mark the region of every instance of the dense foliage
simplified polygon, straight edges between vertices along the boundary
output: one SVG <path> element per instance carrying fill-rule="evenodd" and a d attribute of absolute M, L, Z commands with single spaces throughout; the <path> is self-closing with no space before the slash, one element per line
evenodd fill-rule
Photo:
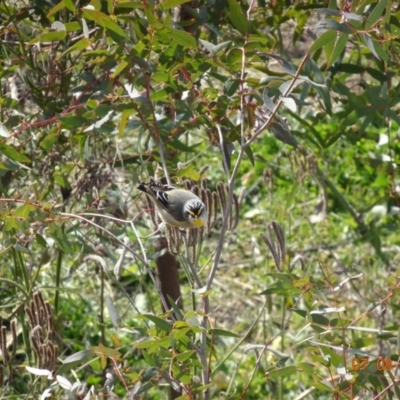
<path fill-rule="evenodd" d="M 390 1 L 207 1 L 171 0 L 159 1 L 0 1 L 0 155 L 0 330 L 0 386 L 3 399 L 37 398 L 51 394 L 54 398 L 179 398 L 307 399 L 399 398 L 397 362 L 399 358 L 398 249 L 399 180 L 396 173 L 399 161 L 400 57 L 400 5 Z M 153 207 L 137 189 L 137 184 L 153 178 L 194 190 L 206 200 L 211 219 L 204 231 L 187 233 L 158 229 Z M 153 272 L 167 254 L 179 266 L 180 298 L 164 296 L 162 269 Z"/>

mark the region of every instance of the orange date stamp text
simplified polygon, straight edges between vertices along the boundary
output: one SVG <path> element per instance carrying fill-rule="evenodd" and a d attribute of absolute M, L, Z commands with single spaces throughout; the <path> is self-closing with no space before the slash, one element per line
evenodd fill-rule
<path fill-rule="evenodd" d="M 354 357 L 351 362 L 351 366 L 354 371 L 362 371 L 366 369 L 369 362 L 369 358 L 367 357 Z M 388 358 L 378 357 L 376 360 L 376 369 L 379 371 L 391 371 L 393 368 L 393 364 L 391 358 L 387 357 Z"/>

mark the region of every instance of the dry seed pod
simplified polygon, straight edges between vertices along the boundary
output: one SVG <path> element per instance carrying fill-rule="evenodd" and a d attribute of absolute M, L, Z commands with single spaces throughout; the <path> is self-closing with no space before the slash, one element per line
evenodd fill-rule
<path fill-rule="evenodd" d="M 202 187 L 200 194 L 201 193 L 199 197 L 201 198 L 202 202 L 206 205 L 206 209 L 208 210 L 207 205 L 207 189 L 203 189 Z"/>
<path fill-rule="evenodd" d="M 1 338 L 0 342 L 1 346 L 1 350 L 3 355 L 3 363 L 4 365 L 8 365 L 10 361 L 9 354 L 7 348 L 7 347 L 6 326 L 1 326 L 0 329 L 0 334 Z"/>
<path fill-rule="evenodd" d="M 209 165 L 206 165 L 204 166 L 200 169 L 199 174 L 201 176 L 203 176 L 205 172 L 209 169 Z"/>
<path fill-rule="evenodd" d="M 279 245 L 281 258 L 282 262 L 284 262 L 286 255 L 286 249 L 285 240 L 284 236 L 283 231 L 279 223 L 275 221 L 274 221 L 271 223 Z"/>
<path fill-rule="evenodd" d="M 218 183 L 217 186 L 217 192 L 223 213 L 226 208 L 226 197 L 224 185 L 220 183 Z"/>
<path fill-rule="evenodd" d="M 11 354 L 13 358 L 16 355 L 17 345 L 18 340 L 17 339 L 16 320 L 14 319 L 13 319 L 10 326 L 11 327 L 12 341 L 12 349 Z"/>
<path fill-rule="evenodd" d="M 42 294 L 39 292 L 35 292 L 33 296 L 33 298 L 35 302 L 36 303 L 38 308 L 45 308 L 45 303 L 43 299 Z"/>
<path fill-rule="evenodd" d="M 275 263 L 277 269 L 280 271 L 282 270 L 281 267 L 285 259 L 286 250 L 285 247 L 285 241 L 284 237 L 283 232 L 278 222 L 274 221 L 267 225 L 267 235 L 261 234 L 262 238 L 269 248 Z"/>
<path fill-rule="evenodd" d="M 227 228 L 228 230 L 232 230 L 233 222 L 234 204 L 233 200 L 232 203 L 229 215 L 228 214 Z M 226 197 L 225 198 L 225 203 L 226 201 L 226 200 L 229 195 L 229 187 L 226 183 L 224 186 L 224 190 L 223 191 Z M 234 197 L 234 194 L 233 195 Z"/>
<path fill-rule="evenodd" d="M 31 331 L 30 337 L 30 341 L 39 359 L 41 356 L 41 345 L 39 341 L 37 340 L 36 335 L 32 335 L 32 333 Z"/>
<path fill-rule="evenodd" d="M 191 190 L 196 196 L 201 197 L 200 190 L 201 189 L 197 186 L 192 186 Z"/>
<path fill-rule="evenodd" d="M 299 263 L 302 270 L 306 269 L 305 268 L 305 261 L 303 256 L 301 255 L 296 255 L 293 259 L 290 264 L 290 268 L 289 271 L 291 272 L 294 268 L 297 262 L 298 263 Z"/>
<path fill-rule="evenodd" d="M 265 235 L 262 232 L 260 235 L 263 240 L 267 245 L 269 249 L 274 260 L 275 265 L 279 272 L 280 271 L 281 272 L 282 271 L 280 266 L 279 257 L 276 251 L 276 249 L 273 242 L 271 242 L 269 238 Z"/>
<path fill-rule="evenodd" d="M 168 249 L 170 253 L 174 255 L 179 254 L 179 250 L 181 243 L 181 241 L 179 233 L 179 229 L 167 226 L 165 232 L 168 245 Z"/>
<path fill-rule="evenodd" d="M 47 342 L 51 342 L 53 340 L 54 336 L 54 332 L 52 330 L 48 330 L 47 333 L 46 340 Z"/>
<path fill-rule="evenodd" d="M 233 195 L 233 201 L 232 208 L 232 212 L 234 215 L 235 216 L 231 217 L 231 225 L 229 229 L 232 230 L 236 229 L 237 226 L 239 221 L 239 209 L 240 211 L 239 202 L 237 197 L 234 193 Z"/>
<path fill-rule="evenodd" d="M 218 201 L 218 195 L 216 192 L 212 192 L 213 208 L 213 216 L 211 226 L 214 226 L 217 219 Z"/>
<path fill-rule="evenodd" d="M 246 191 L 244 187 L 242 187 L 239 194 L 238 201 L 238 206 L 240 207 L 242 204 L 244 200 L 246 193 Z"/>
<path fill-rule="evenodd" d="M 213 212 L 213 207 L 212 194 L 210 190 L 208 188 L 206 194 L 207 195 L 206 204 L 205 202 L 208 211 L 207 220 L 207 231 L 208 233 L 211 229 L 211 220 Z"/>
<path fill-rule="evenodd" d="M 25 312 L 28 317 L 29 323 L 29 324 L 31 327 L 31 328 L 35 327 L 36 324 L 35 321 L 33 314 L 30 308 L 29 307 L 25 307 Z"/>

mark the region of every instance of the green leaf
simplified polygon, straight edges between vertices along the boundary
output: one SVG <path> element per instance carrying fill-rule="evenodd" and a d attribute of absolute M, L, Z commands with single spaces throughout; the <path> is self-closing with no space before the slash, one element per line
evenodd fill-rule
<path fill-rule="evenodd" d="M 231 41 L 222 42 L 222 43 L 216 45 L 212 43 L 205 40 L 199 39 L 199 41 L 204 47 L 212 56 L 216 56 L 219 52 L 228 47 L 231 43 Z"/>
<path fill-rule="evenodd" d="M 109 31 L 113 32 L 120 36 L 124 38 L 126 34 L 124 30 L 108 16 L 103 13 L 99 11 L 84 8 L 82 11 L 82 16 L 87 19 L 94 21 L 96 23 Z"/>
<path fill-rule="evenodd" d="M 270 285 L 269 285 L 268 289 L 265 290 L 260 293 L 260 295 L 264 295 L 277 294 L 285 296 L 290 295 L 297 295 L 301 294 L 301 290 L 298 289 L 294 287 L 291 283 L 287 282 L 276 282 Z"/>
<path fill-rule="evenodd" d="M 156 327 L 166 332 L 170 332 L 172 328 L 172 325 L 168 322 L 154 315 L 150 314 L 144 314 L 136 316 L 136 318 L 147 319 L 154 323 Z"/>
<path fill-rule="evenodd" d="M 211 329 L 210 332 L 211 335 L 219 336 L 232 337 L 240 337 L 240 336 L 232 332 L 226 330 L 220 329 Z"/>
<path fill-rule="evenodd" d="M 141 2 L 131 2 L 127 1 L 129 2 L 121 3 L 117 4 L 114 9 L 115 13 L 121 13 L 126 10 L 128 12 L 133 9 L 141 9 L 145 8 L 145 5 Z"/>
<path fill-rule="evenodd" d="M 300 362 L 298 365 L 298 369 L 301 369 L 301 372 L 304 372 L 310 375 L 314 373 L 315 369 L 315 366 L 312 364 L 304 362 Z"/>
<path fill-rule="evenodd" d="M 18 152 L 15 148 L 5 144 L 1 143 L 0 144 L 0 153 L 3 154 L 10 159 L 18 162 L 25 163 L 29 163 L 32 161 L 24 155 Z"/>
<path fill-rule="evenodd" d="M 234 26 L 238 31 L 244 35 L 249 34 L 252 30 L 252 26 L 248 20 L 247 19 L 240 6 L 240 2 L 236 0 L 228 0 L 230 12 L 229 13 L 229 18 Z"/>
<path fill-rule="evenodd" d="M 66 30 L 59 30 L 61 31 L 47 32 L 42 34 L 37 37 L 29 42 L 29 44 L 49 42 L 59 41 L 64 39 L 67 35 L 67 34 Z"/>
<path fill-rule="evenodd" d="M 325 356 L 324 358 L 330 357 L 329 358 L 329 360 L 331 364 L 337 368 L 337 367 L 343 363 L 343 357 L 340 355 L 334 350 L 327 346 L 323 346 L 323 345 L 319 347 Z"/>
<path fill-rule="evenodd" d="M 56 6 L 51 9 L 47 15 L 47 18 L 51 18 L 50 17 L 64 9 L 66 6 L 63 0 L 56 5 Z"/>
<path fill-rule="evenodd" d="M 67 32 L 74 32 L 82 30 L 81 29 L 81 25 L 76 21 L 72 21 L 74 22 L 65 23 L 65 27 Z"/>
<path fill-rule="evenodd" d="M 43 236 L 38 233 L 37 233 L 35 237 L 36 239 L 36 241 L 41 247 L 46 248 L 47 248 L 47 242 L 44 238 Z"/>
<path fill-rule="evenodd" d="M 105 347 L 104 345 L 100 344 L 97 346 L 93 346 L 89 348 L 94 354 L 101 355 L 117 360 L 120 359 L 121 353 L 117 350 L 114 348 Z"/>
<path fill-rule="evenodd" d="M 150 98 L 153 101 L 166 100 L 171 92 L 171 88 L 164 88 L 157 91 L 151 93 Z"/>
<path fill-rule="evenodd" d="M 133 109 L 124 110 L 121 115 L 118 130 L 118 137 L 120 138 L 122 137 L 124 132 L 130 116 L 135 110 L 132 108 Z"/>
<path fill-rule="evenodd" d="M 380 46 L 377 42 L 373 41 L 371 37 L 368 33 L 364 32 L 363 36 L 366 44 L 369 49 L 372 53 L 378 60 L 382 60 L 386 62 L 390 59 L 388 55 Z"/>
<path fill-rule="evenodd" d="M 223 91 L 224 89 L 224 94 L 226 94 L 228 96 L 233 96 L 236 92 L 239 87 L 240 83 L 240 80 L 238 79 L 232 80 L 234 79 L 228 79 L 224 84 Z"/>
<path fill-rule="evenodd" d="M 254 167 L 255 162 L 254 157 L 254 155 L 250 146 L 248 146 L 245 148 L 245 152 L 247 156 L 249 159 L 249 160 Z"/>
<path fill-rule="evenodd" d="M 63 188 L 70 188 L 70 185 L 68 180 L 67 177 L 60 173 L 60 171 L 58 171 L 54 173 L 54 178 L 55 182 Z"/>
<path fill-rule="evenodd" d="M 242 63 L 242 59 L 243 55 L 242 50 L 241 50 L 238 48 L 233 48 L 233 49 L 229 51 L 227 58 L 227 63 L 229 67 L 233 68 L 235 65 L 240 64 Z"/>
<path fill-rule="evenodd" d="M 12 217 L 13 218 L 6 218 L 5 221 L 3 231 L 6 232 L 10 232 L 13 230 L 19 230 L 21 227 L 19 222 L 16 218 Z"/>
<path fill-rule="evenodd" d="M 195 38 L 190 34 L 184 31 L 176 29 L 166 28 L 173 41 L 174 41 L 185 48 L 197 48 L 197 43 Z"/>
<path fill-rule="evenodd" d="M 327 63 L 327 68 L 333 64 L 338 59 L 342 52 L 344 50 L 348 40 L 348 35 L 344 33 L 341 33 L 335 43 L 334 49 Z"/>
<path fill-rule="evenodd" d="M 387 0 L 380 0 L 376 6 L 374 8 L 368 17 L 365 24 L 365 30 L 369 29 L 378 21 L 381 16 L 387 5 Z"/>
<path fill-rule="evenodd" d="M 196 181 L 200 180 L 201 177 L 198 171 L 193 163 L 191 163 L 191 164 L 183 168 L 180 168 L 178 171 L 177 176 L 182 178 L 185 177 L 193 180 Z"/>
<path fill-rule="evenodd" d="M 181 353 L 174 357 L 176 361 L 183 362 L 190 358 L 192 355 L 196 353 L 196 351 L 192 350 L 188 350 L 190 351 L 186 351 L 182 353 Z"/>
<path fill-rule="evenodd" d="M 65 235 L 61 228 L 61 226 L 56 224 L 52 224 L 49 228 L 49 232 L 51 236 L 55 241 L 57 245 L 61 250 L 67 254 L 73 254 L 73 250 L 69 241 L 67 235 Z"/>
<path fill-rule="evenodd" d="M 69 10 L 71 11 L 75 11 L 75 6 L 73 1 L 71 0 L 63 0 L 62 3 L 64 3 L 65 7 Z"/>
<path fill-rule="evenodd" d="M 342 13 L 338 10 L 334 10 L 329 8 L 319 8 L 315 10 L 321 14 L 331 15 L 332 16 L 340 17 Z"/>
<path fill-rule="evenodd" d="M 81 362 L 85 360 L 90 356 L 94 354 L 94 351 L 85 349 L 77 352 L 69 356 L 62 361 L 64 365 L 65 364 L 68 364 L 78 362 L 78 361 Z"/>
<path fill-rule="evenodd" d="M 139 342 L 134 344 L 134 347 L 140 349 L 144 349 L 153 347 L 156 343 L 156 341 L 152 339 L 150 340 L 141 341 Z"/>
<path fill-rule="evenodd" d="M 32 212 L 36 210 L 36 207 L 30 204 L 24 204 L 16 209 L 14 213 L 14 216 L 18 217 L 27 218 L 30 214 Z"/>
<path fill-rule="evenodd" d="M 161 2 L 160 7 L 163 10 L 167 10 L 178 6 L 185 3 L 189 2 L 191 0 L 166 0 Z"/>
<path fill-rule="evenodd" d="M 89 46 L 91 42 L 90 41 L 89 39 L 85 38 L 83 38 L 70 47 L 65 51 L 59 55 L 58 55 L 56 59 L 59 60 L 63 58 L 66 55 L 73 52 L 74 51 L 81 51 Z"/>
<path fill-rule="evenodd" d="M 145 15 L 148 23 L 151 26 L 156 29 L 159 29 L 161 25 L 158 19 L 155 18 L 152 8 L 147 6 L 147 7 L 144 8 Z"/>
<path fill-rule="evenodd" d="M 313 382 L 315 383 L 311 384 L 317 389 L 321 391 L 324 391 L 333 392 L 333 388 L 322 382 L 316 381 Z"/>
<path fill-rule="evenodd" d="M 39 144 L 44 150 L 48 152 L 57 141 L 58 143 L 59 136 L 58 132 L 53 132 L 46 136 Z"/>
<path fill-rule="evenodd" d="M 57 118 L 61 121 L 61 125 L 63 129 L 73 130 L 74 129 L 81 128 L 88 123 L 87 119 L 83 117 L 74 115 L 67 115 Z"/>
<path fill-rule="evenodd" d="M 316 51 L 333 41 L 336 40 L 337 36 L 337 32 L 336 31 L 328 30 L 321 35 L 310 47 L 308 53 L 311 54 Z"/>
<path fill-rule="evenodd" d="M 298 372 L 296 367 L 294 366 L 289 366 L 281 368 L 280 368 L 266 373 L 265 375 L 267 379 L 274 379 L 282 377 L 286 377 L 294 374 Z"/>
<path fill-rule="evenodd" d="M 112 78 L 114 78 L 116 77 L 129 67 L 129 63 L 127 61 L 123 60 L 122 60 L 116 68 L 111 75 Z"/>
<path fill-rule="evenodd" d="M 329 60 L 331 57 L 334 50 L 335 44 L 335 42 L 337 38 L 336 36 L 335 41 L 330 42 L 325 45 L 323 49 L 324 50 L 326 59 Z"/>
<path fill-rule="evenodd" d="M 318 33 L 322 31 L 329 30 L 333 30 L 344 33 L 351 34 L 353 33 L 352 29 L 345 23 L 340 23 L 334 20 L 328 19 L 326 20 L 321 21 L 316 25 L 315 30 L 315 32 Z"/>

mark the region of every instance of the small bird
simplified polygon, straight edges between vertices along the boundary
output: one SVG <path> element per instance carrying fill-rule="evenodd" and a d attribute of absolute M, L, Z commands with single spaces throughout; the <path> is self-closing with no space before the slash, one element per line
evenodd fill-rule
<path fill-rule="evenodd" d="M 153 201 L 163 221 L 170 226 L 181 228 L 200 228 L 206 223 L 207 217 L 207 212 L 206 207 L 199 197 L 190 191 L 176 188 L 170 185 L 166 185 L 153 181 L 146 183 L 143 182 L 139 184 L 138 189 L 146 193 Z"/>

